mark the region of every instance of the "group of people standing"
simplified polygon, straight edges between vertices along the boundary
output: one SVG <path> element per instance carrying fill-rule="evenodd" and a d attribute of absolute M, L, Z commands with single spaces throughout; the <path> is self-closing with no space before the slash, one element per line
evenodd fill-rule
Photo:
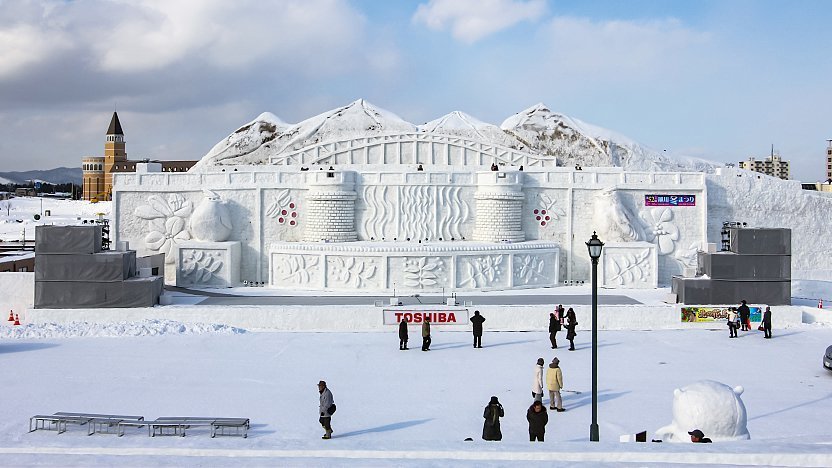
<path fill-rule="evenodd" d="M 566 328 L 567 332 L 566 337 L 570 344 L 569 351 L 575 351 L 574 340 L 576 336 L 576 328 L 578 324 L 574 310 L 570 307 L 564 315 L 564 307 L 559 304 L 554 312 L 550 313 L 549 326 L 549 336 L 552 349 L 558 349 L 556 335 L 562 328 Z"/>
<path fill-rule="evenodd" d="M 729 308 L 728 315 L 729 339 L 737 337 L 737 330 L 746 331 L 751 330 L 751 323 L 750 319 L 751 313 L 750 309 L 747 304 L 746 300 L 742 300 L 740 306 L 736 308 Z M 772 327 L 771 322 L 772 314 L 769 306 L 766 307 L 763 313 L 759 329 L 764 332 L 764 338 L 770 339 L 772 335 L 771 333 Z"/>
<path fill-rule="evenodd" d="M 549 410 L 559 412 L 566 411 L 563 407 L 561 392 L 563 388 L 563 375 L 559 364 L 559 360 L 556 356 L 548 366 L 548 368 L 544 373 L 544 358 L 538 358 L 534 371 L 532 386 L 532 395 L 533 401 L 525 414 L 529 425 L 529 440 L 543 442 L 545 435 L 545 428 L 549 420 L 548 414 L 543 402 L 544 387 L 548 390 L 550 403 Z M 504 410 L 497 397 L 493 396 L 484 410 L 483 415 L 484 420 L 482 435 L 483 440 L 498 441 L 502 439 L 502 435 L 500 427 L 500 418 L 504 416 Z"/>
<path fill-rule="evenodd" d="M 482 348 L 483 322 L 486 320 L 477 309 L 470 319 L 473 331 L 473 348 Z M 422 344 L 421 351 L 429 351 L 432 340 L 431 337 L 431 329 L 429 316 L 425 316 L 421 326 Z M 408 328 L 409 321 L 404 317 L 399 323 L 398 333 L 400 342 L 400 350 L 408 350 L 407 344 L 409 339 Z"/>

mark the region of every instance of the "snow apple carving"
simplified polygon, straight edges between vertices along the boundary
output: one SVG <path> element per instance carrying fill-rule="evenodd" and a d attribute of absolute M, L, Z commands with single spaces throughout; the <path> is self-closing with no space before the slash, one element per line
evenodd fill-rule
<path fill-rule="evenodd" d="M 725 441 L 748 440 L 750 436 L 747 429 L 747 418 L 746 409 L 740 397 L 744 390 L 742 386 L 732 388 L 727 385 L 709 380 L 703 380 L 674 390 L 673 409 L 673 423 L 656 430 L 656 437 L 668 442 L 691 442 L 688 432 L 698 429 L 714 442 Z"/>
<path fill-rule="evenodd" d="M 218 194 L 209 190 L 204 190 L 205 197 L 195 210 L 190 220 L 190 232 L 197 240 L 212 242 L 219 242 L 226 241 L 230 236 L 232 229 L 229 212 L 227 207 Z"/>

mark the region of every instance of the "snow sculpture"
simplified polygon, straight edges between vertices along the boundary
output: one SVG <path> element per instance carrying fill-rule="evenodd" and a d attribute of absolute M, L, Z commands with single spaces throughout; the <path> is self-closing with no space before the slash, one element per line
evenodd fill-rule
<path fill-rule="evenodd" d="M 660 255 L 667 255 L 672 253 L 675 249 L 675 242 L 680 239 L 680 231 L 673 221 L 673 212 L 668 207 L 655 207 L 641 212 L 641 217 L 646 225 L 646 240 L 657 244 Z"/>
<path fill-rule="evenodd" d="M 656 436 L 664 441 L 673 442 L 690 442 L 689 430 L 700 429 L 706 436 L 714 441 L 725 441 L 748 440 L 750 436 L 747 429 L 747 418 L 746 409 L 740 397 L 744 390 L 742 386 L 732 388 L 724 384 L 709 380 L 703 380 L 674 390 L 673 411 L 673 423 L 656 430 Z"/>
<path fill-rule="evenodd" d="M 481 172 L 476 174 L 477 190 L 475 194 L 476 206 L 476 222 L 474 234 L 474 240 L 484 242 L 521 242 L 525 240 L 525 234 L 522 227 L 522 206 L 524 198 L 522 191 L 522 172 Z"/>
<path fill-rule="evenodd" d="M 646 240 L 646 234 L 635 217 L 623 202 L 622 195 L 616 187 L 611 187 L 600 191 L 596 197 L 593 223 L 600 237 L 609 242 L 622 242 Z"/>
<path fill-rule="evenodd" d="M 187 224 L 187 217 L 192 214 L 193 204 L 183 196 L 177 193 L 169 194 L 166 198 L 160 195 L 151 195 L 147 200 L 147 204 L 139 206 L 134 211 L 135 216 L 148 221 L 148 231 L 143 241 L 149 250 L 165 254 L 165 262 L 172 265 L 175 261 L 177 245 L 191 239 L 191 235 L 186 228 Z"/>
<path fill-rule="evenodd" d="M 228 209 L 217 193 L 209 190 L 203 190 L 205 197 L 194 212 L 190 220 L 190 233 L 198 240 L 209 242 L 222 242 L 228 239 L 232 231 L 232 226 Z"/>

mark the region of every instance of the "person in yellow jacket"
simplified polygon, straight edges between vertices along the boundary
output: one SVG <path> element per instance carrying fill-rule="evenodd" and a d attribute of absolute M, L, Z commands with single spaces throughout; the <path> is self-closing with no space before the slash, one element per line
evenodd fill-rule
<path fill-rule="evenodd" d="M 559 412 L 565 411 L 562 405 L 562 400 L 560 391 L 563 387 L 563 380 L 561 368 L 559 366 L 559 360 L 556 356 L 550 364 L 546 374 L 546 382 L 550 395 L 550 409 Z"/>

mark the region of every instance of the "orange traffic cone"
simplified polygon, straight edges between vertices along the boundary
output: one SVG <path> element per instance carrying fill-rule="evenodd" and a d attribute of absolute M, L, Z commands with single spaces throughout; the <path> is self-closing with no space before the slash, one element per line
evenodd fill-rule
<path fill-rule="evenodd" d="M 823 299 L 821 299 L 823 298 L 819 299 L 818 308 L 823 308 Z"/>
<path fill-rule="evenodd" d="M 15 319 L 13 325 L 18 326 L 16 325 L 21 325 L 20 321 L 19 320 L 19 315 L 17 314 L 15 314 Z"/>
<path fill-rule="evenodd" d="M 9 321 L 14 321 L 14 316 L 12 311 L 10 309 L 10 314 L 8 320 Z"/>

